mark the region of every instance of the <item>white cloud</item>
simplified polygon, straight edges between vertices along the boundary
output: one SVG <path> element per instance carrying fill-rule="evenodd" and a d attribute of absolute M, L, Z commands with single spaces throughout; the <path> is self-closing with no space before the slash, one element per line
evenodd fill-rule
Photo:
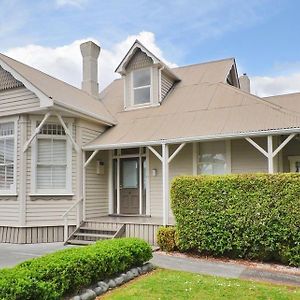
<path fill-rule="evenodd" d="M 251 82 L 251 92 L 259 96 L 268 96 L 287 93 L 300 92 L 300 72 L 294 72 L 287 75 L 277 76 L 271 77 L 273 76 L 255 76 L 250 78 Z"/>
<path fill-rule="evenodd" d="M 88 2 L 86 1 L 88 0 L 56 0 L 56 3 L 58 7 L 66 6 L 70 6 L 81 7 Z"/>
<path fill-rule="evenodd" d="M 55 48 L 45 47 L 38 45 L 28 45 L 24 47 L 12 48 L 5 52 L 5 54 L 24 63 L 34 67 L 48 74 L 58 78 L 78 87 L 80 87 L 82 78 L 82 60 L 80 50 L 80 44 L 88 40 L 92 40 L 101 45 L 96 39 L 90 38 L 81 40 L 77 40 L 68 45 L 61 46 Z M 113 46 L 112 49 L 102 49 L 99 58 L 99 74 L 100 90 L 107 85 L 113 80 L 119 76 L 114 71 L 133 43 L 137 39 L 145 45 L 152 52 L 171 66 L 176 66 L 175 64 L 164 60 L 163 51 L 156 45 L 155 36 L 152 32 L 142 32 L 137 35 L 130 36 Z"/>

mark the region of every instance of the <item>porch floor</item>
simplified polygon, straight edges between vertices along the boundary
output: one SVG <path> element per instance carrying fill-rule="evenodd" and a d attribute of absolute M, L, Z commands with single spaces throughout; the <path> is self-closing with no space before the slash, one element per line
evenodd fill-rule
<path fill-rule="evenodd" d="M 162 225 L 163 223 L 163 218 L 161 217 L 140 216 L 139 216 L 100 216 L 102 217 L 94 218 L 89 218 L 85 221 L 96 222 L 116 223 L 129 224 L 143 224 Z M 175 224 L 175 222 L 174 218 L 169 218 L 169 225 L 171 225 Z"/>

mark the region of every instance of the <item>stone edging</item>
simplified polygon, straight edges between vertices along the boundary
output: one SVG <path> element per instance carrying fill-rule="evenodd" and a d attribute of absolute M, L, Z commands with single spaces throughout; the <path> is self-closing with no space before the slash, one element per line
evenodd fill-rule
<path fill-rule="evenodd" d="M 79 295 L 75 296 L 69 300 L 93 300 L 97 297 L 105 293 L 110 289 L 120 286 L 133 279 L 139 276 L 147 273 L 153 270 L 154 266 L 150 263 L 149 262 L 140 267 L 130 269 L 130 270 L 125 273 L 123 273 L 112 279 L 107 279 L 103 281 L 98 282 L 97 285 L 92 288 L 84 290 L 84 292 Z"/>

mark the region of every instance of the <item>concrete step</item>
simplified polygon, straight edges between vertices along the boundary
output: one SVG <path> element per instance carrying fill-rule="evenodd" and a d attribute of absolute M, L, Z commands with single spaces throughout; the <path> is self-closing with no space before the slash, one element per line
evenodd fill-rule
<path fill-rule="evenodd" d="M 88 237 L 92 237 L 102 239 L 110 239 L 114 237 L 114 235 L 108 234 L 91 233 L 88 233 L 78 232 L 73 234 L 75 235 L 73 236 Z"/>
<path fill-rule="evenodd" d="M 71 239 L 67 241 L 67 244 L 76 245 L 89 245 L 95 243 L 95 241 L 79 240 Z"/>

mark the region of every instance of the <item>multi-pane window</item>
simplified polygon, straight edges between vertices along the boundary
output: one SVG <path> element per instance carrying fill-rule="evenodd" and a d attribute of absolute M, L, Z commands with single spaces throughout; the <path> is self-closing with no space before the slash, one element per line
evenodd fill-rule
<path fill-rule="evenodd" d="M 15 155 L 14 144 L 15 143 L 14 136 L 14 122 L 4 123 L 0 124 L 0 192 L 6 191 L 9 192 L 13 191 L 14 186 L 14 159 Z"/>
<path fill-rule="evenodd" d="M 222 174 L 226 173 L 226 149 L 225 142 L 221 141 L 219 142 L 213 142 L 199 143 L 199 147 L 198 168 L 198 173 L 201 174 Z"/>
<path fill-rule="evenodd" d="M 64 129 L 61 125 L 53 123 L 46 123 L 41 129 L 37 137 L 36 170 L 36 188 L 37 192 L 66 192 L 68 187 L 68 145 L 66 135 Z"/>
<path fill-rule="evenodd" d="M 148 103 L 150 103 L 151 95 L 151 70 L 152 69 L 148 68 L 146 69 L 142 69 L 133 71 L 133 95 L 134 105 L 140 105 Z"/>

